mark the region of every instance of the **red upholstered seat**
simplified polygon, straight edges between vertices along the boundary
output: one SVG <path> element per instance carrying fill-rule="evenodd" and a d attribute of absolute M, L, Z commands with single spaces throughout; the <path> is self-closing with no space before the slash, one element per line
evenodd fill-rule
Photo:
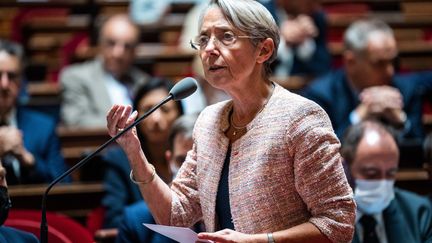
<path fill-rule="evenodd" d="M 73 243 L 77 242 L 82 243 L 89 243 L 94 242 L 92 235 L 87 229 L 69 217 L 59 214 L 51 212 L 47 212 L 48 230 L 48 241 L 51 243 Z M 41 212 L 37 210 L 10 210 L 8 218 L 4 225 L 32 233 L 39 238 L 40 232 L 40 226 Z"/>

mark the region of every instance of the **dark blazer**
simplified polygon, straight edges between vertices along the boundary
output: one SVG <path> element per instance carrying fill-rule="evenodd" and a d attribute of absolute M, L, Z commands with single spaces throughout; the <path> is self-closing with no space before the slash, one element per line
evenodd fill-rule
<path fill-rule="evenodd" d="M 299 58 L 297 54 L 294 55 L 293 66 L 290 75 L 309 75 L 316 76 L 321 75 L 327 73 L 331 66 L 331 56 L 327 47 L 327 22 L 326 18 L 325 13 L 321 11 L 317 11 L 312 14 L 311 17 L 314 23 L 317 28 L 318 34 L 313 40 L 315 43 L 316 47 L 315 51 L 309 60 L 305 61 Z"/>
<path fill-rule="evenodd" d="M 177 242 L 164 236 L 149 229 L 142 224 L 145 223 L 155 224 L 155 221 L 149 209 L 144 201 L 141 201 L 136 203 L 125 208 L 123 218 L 120 222 L 118 235 L 116 239 L 116 243 L 133 243 L 137 242 L 156 243 L 172 243 Z"/>
<path fill-rule="evenodd" d="M 103 156 L 103 159 L 105 163 L 105 172 L 103 182 L 106 193 L 102 199 L 102 204 L 106 210 L 105 213 L 103 227 L 106 228 L 113 228 L 118 227 L 120 222 L 123 211 L 126 206 L 143 199 L 139 190 L 138 186 L 132 183 L 129 177 L 129 174 L 131 169 L 126 155 L 122 149 L 118 146 L 109 148 Z"/>
<path fill-rule="evenodd" d="M 58 137 L 56 134 L 56 122 L 50 117 L 46 115 L 24 107 L 18 107 L 17 112 L 17 127 L 22 131 L 24 146 L 34 156 L 36 161 L 35 166 L 30 169 L 21 168 L 21 176 L 19 179 L 12 177 L 13 172 L 8 173 L 7 181 L 9 185 L 20 183 L 24 184 L 35 183 L 49 183 L 68 169 L 61 154 L 60 142 Z M 71 181 L 70 176 L 63 181 Z"/>
<path fill-rule="evenodd" d="M 302 91 L 302 95 L 316 102 L 328 113 L 334 129 L 339 138 L 341 138 L 346 128 L 351 125 L 349 118 L 350 113 L 355 109 L 360 102 L 357 93 L 350 87 L 344 70 L 340 69 L 332 72 L 314 81 Z M 403 136 L 406 138 L 423 138 L 424 134 L 422 120 L 422 99 L 424 95 L 432 92 L 432 71 L 401 75 L 395 75 L 392 81 L 391 85 L 398 89 L 402 93 L 404 105 L 404 110 L 410 123 L 410 126 Z"/>
<path fill-rule="evenodd" d="M 36 236 L 30 233 L 26 232 L 20 230 L 5 226 L 0 226 L 0 243 L 28 243 L 39 242 L 39 241 L 36 237 Z"/>
<path fill-rule="evenodd" d="M 432 242 L 432 205 L 428 199 L 407 191 L 401 189 L 395 188 L 395 198 L 385 210 L 384 209 L 383 215 L 388 242 L 395 243 L 401 243 L 414 242 L 418 243 L 423 242 Z M 353 243 L 360 243 L 356 232 L 354 236 Z"/>

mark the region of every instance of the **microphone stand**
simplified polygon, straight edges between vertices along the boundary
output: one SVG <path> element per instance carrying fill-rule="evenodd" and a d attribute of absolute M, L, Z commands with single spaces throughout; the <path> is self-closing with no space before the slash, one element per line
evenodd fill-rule
<path fill-rule="evenodd" d="M 157 109 L 166 103 L 174 98 L 174 95 L 170 93 L 168 97 L 145 113 L 142 117 L 138 118 L 135 122 L 130 125 L 113 137 L 111 138 L 92 153 L 87 156 L 57 178 L 52 182 L 48 186 L 43 195 L 42 199 L 41 216 L 40 237 L 41 243 L 48 243 L 48 227 L 46 215 L 46 202 L 47 196 L 52 187 L 74 171 L 80 168 L 85 164 L 97 154 L 118 138 L 135 126 L 140 122 L 147 117 Z"/>

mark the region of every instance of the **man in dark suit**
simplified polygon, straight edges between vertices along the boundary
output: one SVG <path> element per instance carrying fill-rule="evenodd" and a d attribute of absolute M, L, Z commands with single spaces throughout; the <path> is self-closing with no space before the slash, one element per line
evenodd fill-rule
<path fill-rule="evenodd" d="M 7 218 L 8 214 L 11 204 L 8 193 L 7 189 L 6 172 L 5 168 L 2 166 L 2 162 L 0 158 L 0 243 L 22 243 L 20 242 L 26 243 L 39 242 L 37 238 L 33 234 L 29 233 L 16 229 L 9 227 L 3 225 Z"/>
<path fill-rule="evenodd" d="M 4 40 L 0 40 L 0 146 L 0 156 L 7 171 L 8 184 L 48 183 L 63 173 L 67 169 L 60 151 L 60 143 L 56 133 L 56 122 L 48 116 L 24 107 L 18 104 L 17 99 L 21 87 L 22 57 L 23 59 L 22 48 L 17 44 Z"/>
<path fill-rule="evenodd" d="M 364 121 L 349 128 L 342 144 L 341 154 L 348 166 L 349 173 L 353 180 L 354 196 L 357 206 L 354 243 L 368 243 L 389 242 L 394 243 L 417 242 L 432 242 L 432 206 L 428 199 L 413 193 L 394 187 L 395 179 L 398 168 L 399 152 L 395 141 L 389 130 L 380 123 L 373 121 Z"/>
<path fill-rule="evenodd" d="M 328 113 L 336 133 L 340 139 L 346 128 L 350 125 L 369 118 L 375 118 L 391 125 L 400 132 L 400 137 L 404 139 L 422 139 L 424 135 L 422 124 L 422 96 L 432 91 L 432 72 L 428 72 L 399 75 L 395 74 L 393 63 L 397 56 L 398 51 L 392 29 L 384 22 L 377 20 L 359 20 L 350 25 L 345 33 L 344 40 L 345 49 L 343 53 L 344 69 L 332 72 L 315 81 L 304 90 L 302 94 L 306 97 L 318 103 Z"/>
<path fill-rule="evenodd" d="M 148 76 L 132 65 L 135 58 L 135 49 L 139 42 L 140 33 L 139 27 L 134 24 L 127 15 L 121 14 L 112 16 L 105 21 L 102 26 L 99 35 L 98 49 L 99 51 L 98 56 L 94 59 L 83 63 L 75 64 L 65 68 L 60 75 L 60 81 L 63 92 L 62 96 L 61 119 L 66 126 L 92 127 L 106 127 L 106 113 L 113 104 L 132 104 L 132 94 L 134 94 L 139 86 L 144 84 L 148 78 Z"/>

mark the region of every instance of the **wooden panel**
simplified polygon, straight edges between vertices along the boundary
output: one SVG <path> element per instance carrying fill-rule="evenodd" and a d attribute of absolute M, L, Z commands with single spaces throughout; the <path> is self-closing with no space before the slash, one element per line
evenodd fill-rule
<path fill-rule="evenodd" d="M 101 199 L 104 194 L 104 189 L 102 183 L 74 183 L 70 184 L 60 184 L 55 186 L 48 195 L 47 200 L 47 210 L 59 212 L 74 218 L 83 223 L 89 212 L 95 208 L 99 207 Z M 46 189 L 47 185 L 42 184 L 40 185 L 29 185 L 9 186 L 8 190 L 14 209 L 41 209 L 42 196 Z"/>

